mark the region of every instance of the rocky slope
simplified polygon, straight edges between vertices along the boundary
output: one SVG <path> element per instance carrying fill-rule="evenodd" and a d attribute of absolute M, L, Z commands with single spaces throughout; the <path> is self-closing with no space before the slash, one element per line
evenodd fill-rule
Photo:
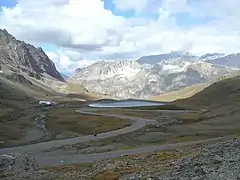
<path fill-rule="evenodd" d="M 43 77 L 52 78 L 53 78 L 59 81 L 64 81 L 64 79 L 56 69 L 56 68 L 54 64 L 48 57 L 41 48 L 36 48 L 33 46 L 22 41 L 20 41 L 15 38 L 5 30 L 0 30 L 0 61 L 1 69 L 3 73 L 7 74 L 11 73 L 12 74 L 16 73 L 17 74 L 25 74 L 31 77 L 33 77 L 37 79 L 42 79 Z"/>
<path fill-rule="evenodd" d="M 92 92 L 108 95 L 119 99 L 132 98 L 147 98 L 151 96 L 158 95 L 162 93 L 180 89 L 187 86 L 212 80 L 220 76 L 233 73 L 236 69 L 211 64 L 203 61 L 191 60 L 185 60 L 180 58 L 180 59 L 163 60 L 160 62 L 149 67 L 142 65 L 135 61 L 129 61 L 125 60 L 121 61 L 100 61 L 88 67 L 76 70 L 76 75 L 69 79 L 69 82 L 83 84 L 86 88 Z"/>
<path fill-rule="evenodd" d="M 12 156 L 0 158 L 0 174 L 2 179 L 18 179 L 41 180 L 50 179 L 54 180 L 56 179 L 60 180 L 71 179 L 75 180 L 98 179 L 108 179 L 131 180 L 147 179 L 166 180 L 237 180 L 240 178 L 239 174 L 240 170 L 240 140 L 235 138 L 236 139 L 225 140 L 221 140 L 212 144 L 206 145 L 185 147 L 174 150 L 170 150 L 165 152 L 157 152 L 150 154 L 141 154 L 129 156 L 124 156 L 118 159 L 106 160 L 92 164 L 66 166 L 49 168 L 46 170 L 39 167 L 34 158 L 23 154 L 13 154 Z"/>

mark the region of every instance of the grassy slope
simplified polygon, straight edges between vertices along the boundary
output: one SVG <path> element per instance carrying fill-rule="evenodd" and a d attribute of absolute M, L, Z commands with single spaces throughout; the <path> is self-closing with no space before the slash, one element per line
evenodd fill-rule
<path fill-rule="evenodd" d="M 166 93 L 156 96 L 150 97 L 149 100 L 157 101 L 161 101 L 170 102 L 178 99 L 182 99 L 190 97 L 201 91 L 209 85 L 206 83 L 201 83 L 199 84 L 194 85 L 178 90 L 179 91 L 174 91 Z"/>
<path fill-rule="evenodd" d="M 32 127 L 35 127 L 34 122 L 35 117 L 40 113 L 43 113 L 41 109 L 37 107 L 38 100 L 43 99 L 51 100 L 59 102 L 72 102 L 73 99 L 76 100 L 79 98 L 84 99 L 93 99 L 86 94 L 63 94 L 54 92 L 53 90 L 42 85 L 37 85 L 23 84 L 17 81 L 7 79 L 0 75 L 0 146 L 6 146 L 18 143 L 21 143 L 20 138 L 21 140 Z"/>
<path fill-rule="evenodd" d="M 47 120 L 46 118 L 47 125 L 47 129 L 52 132 L 54 132 L 55 136 L 60 134 L 64 135 L 64 133 L 72 132 L 73 137 L 74 135 L 73 133 L 80 135 L 93 134 L 94 132 L 99 133 L 105 132 L 122 128 L 131 125 L 131 122 L 123 119 L 109 117 L 99 116 L 95 116 L 83 115 L 74 112 L 74 109 L 68 108 L 53 108 L 55 109 L 50 109 L 47 113 Z"/>
<path fill-rule="evenodd" d="M 31 103 L 34 103 L 34 99 L 26 93 L 22 92 L 20 85 L 18 90 L 17 88 L 17 84 L 15 83 L 10 83 L 2 78 L 1 77 L 0 86 L 0 107 L 1 105 L 0 112 L 0 141 L 5 142 L 18 140 L 31 125 L 27 119 L 32 118 L 33 118 L 34 114 L 32 113 L 33 107 Z"/>
<path fill-rule="evenodd" d="M 219 110 L 223 105 L 227 109 L 229 106 L 233 108 L 231 110 L 240 108 L 239 104 L 240 100 L 240 76 L 236 76 L 228 79 L 225 79 L 221 81 L 213 83 L 212 85 L 199 92 L 195 95 L 192 97 L 186 99 L 175 101 L 177 104 L 181 104 L 194 106 L 199 107 L 213 107 L 215 108 L 211 110 Z"/>

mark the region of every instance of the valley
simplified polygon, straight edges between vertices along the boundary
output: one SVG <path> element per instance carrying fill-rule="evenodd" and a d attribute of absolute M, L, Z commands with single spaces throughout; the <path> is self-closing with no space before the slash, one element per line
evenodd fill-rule
<path fill-rule="evenodd" d="M 199 57 L 186 53 L 174 53 L 143 57 L 135 61 L 126 60 L 114 61 L 100 61 L 85 68 L 77 69 L 75 75 L 68 79 L 62 75 L 41 48 L 37 48 L 15 38 L 5 30 L 0 30 L 0 61 L 1 65 L 0 84 L 0 178 L 7 179 L 80 179 L 112 180 L 119 179 L 143 179 L 152 178 L 165 179 L 178 176 L 184 179 L 188 176 L 192 179 L 198 177 L 202 179 L 217 179 L 222 173 L 211 174 L 219 169 L 228 177 L 232 174 L 236 175 L 240 171 L 233 169 L 239 166 L 239 139 L 240 123 L 239 119 L 240 85 L 239 69 L 232 63 L 228 66 L 222 64 L 222 58 L 235 61 L 237 55 L 209 54 Z M 42 105 L 39 101 L 48 101 L 51 105 Z M 216 59 L 220 59 L 220 63 L 216 64 Z M 197 162 L 202 162 L 200 166 Z M 227 168 L 231 165 L 232 169 Z"/>

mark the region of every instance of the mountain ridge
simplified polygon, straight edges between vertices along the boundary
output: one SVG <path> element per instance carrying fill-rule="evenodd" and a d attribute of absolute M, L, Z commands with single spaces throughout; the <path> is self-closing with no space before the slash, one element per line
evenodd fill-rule
<path fill-rule="evenodd" d="M 78 69 L 73 77 L 69 78 L 69 82 L 76 84 L 78 83 L 82 84 L 93 93 L 98 93 L 111 96 L 115 98 L 123 99 L 130 98 L 145 99 L 151 96 L 162 94 L 162 93 L 180 89 L 188 86 L 213 80 L 214 78 L 235 72 L 238 68 L 229 68 L 225 66 L 211 64 L 204 61 L 194 60 L 172 59 L 170 60 L 164 60 L 150 67 L 146 67 L 135 61 L 121 60 L 123 61 L 100 61 L 82 69 Z"/>
<path fill-rule="evenodd" d="M 20 72 L 26 74 L 31 77 L 33 77 L 37 79 L 40 79 L 44 77 L 53 78 L 60 81 L 64 82 L 65 80 L 57 70 L 54 64 L 48 57 L 40 47 L 36 48 L 34 46 L 19 40 L 18 40 L 10 34 L 5 29 L 3 30 L 0 29 L 0 52 L 1 56 L 0 59 L 1 67 L 2 71 L 6 71 L 9 70 L 12 72 L 18 73 Z"/>

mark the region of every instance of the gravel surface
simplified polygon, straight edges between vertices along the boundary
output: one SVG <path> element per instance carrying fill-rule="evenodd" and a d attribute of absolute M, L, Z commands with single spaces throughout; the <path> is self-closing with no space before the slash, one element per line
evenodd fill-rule
<path fill-rule="evenodd" d="M 149 180 L 240 180 L 240 140 L 236 139 L 231 140 L 219 140 L 209 145 L 194 145 L 186 147 L 183 147 L 162 152 L 158 152 L 147 154 L 130 155 L 115 159 L 104 160 L 104 161 L 95 163 L 69 166 L 61 166 L 53 168 L 44 169 L 40 169 L 35 160 L 28 155 L 18 154 L 13 154 L 13 158 L 9 157 L 2 157 L 0 160 L 0 170 L 1 174 L 9 175 L 4 179 L 24 179 L 37 180 L 50 179 L 63 180 L 67 179 L 76 180 L 99 179 L 106 179 L 113 180 L 117 179 L 122 180 L 140 180 L 144 179 Z"/>
<path fill-rule="evenodd" d="M 230 140 L 228 141 L 215 143 L 206 147 L 202 148 L 200 152 L 194 155 L 192 155 L 176 161 L 171 164 L 170 168 L 164 171 L 158 171 L 156 168 L 151 171 L 144 172 L 140 172 L 130 175 L 126 176 L 125 178 L 121 178 L 122 180 L 131 179 L 152 178 L 158 180 L 240 180 L 240 140 Z"/>

